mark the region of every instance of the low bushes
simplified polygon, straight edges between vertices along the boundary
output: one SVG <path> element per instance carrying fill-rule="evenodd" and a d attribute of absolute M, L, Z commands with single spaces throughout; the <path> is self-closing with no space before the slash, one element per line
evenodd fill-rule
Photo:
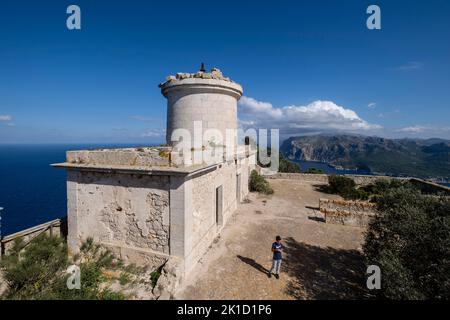
<path fill-rule="evenodd" d="M 356 189 L 356 183 L 351 179 L 343 176 L 333 175 L 328 176 L 328 185 L 322 188 L 324 192 L 341 195 L 344 199 L 351 200 L 362 199 L 366 199 L 369 197 L 364 190 Z"/>
<path fill-rule="evenodd" d="M 279 167 L 278 172 L 283 173 L 300 173 L 301 171 L 300 167 L 299 165 L 284 158 L 280 152 L 279 157 Z"/>
<path fill-rule="evenodd" d="M 325 172 L 323 170 L 314 168 L 310 168 L 306 170 L 305 173 L 310 174 L 324 174 Z"/>
<path fill-rule="evenodd" d="M 328 185 L 322 188 L 322 191 L 342 196 L 345 200 L 369 200 L 376 202 L 378 197 L 386 191 L 392 189 L 402 187 L 407 188 L 412 190 L 415 189 L 411 184 L 394 179 L 390 180 L 383 179 L 379 179 L 368 185 L 357 187 L 354 181 L 350 178 L 344 176 L 334 175 L 330 175 L 328 178 Z"/>
<path fill-rule="evenodd" d="M 378 265 L 381 270 L 381 290 L 374 290 L 378 298 L 389 299 L 450 299 L 450 198 L 424 195 L 418 191 L 403 185 L 390 188 L 384 183 L 385 190 L 377 197 L 377 206 L 380 214 L 370 223 L 363 248 L 368 265 Z"/>
<path fill-rule="evenodd" d="M 273 194 L 274 192 L 270 185 L 263 176 L 262 176 L 255 170 L 254 169 L 251 173 L 249 183 L 249 190 L 253 192 L 258 192 L 266 194 Z"/>
<path fill-rule="evenodd" d="M 282 154 L 278 152 L 279 157 L 278 160 L 278 172 L 283 173 L 300 173 L 301 169 L 299 165 L 295 163 L 284 158 Z M 257 162 L 260 167 L 266 168 L 270 167 L 273 163 L 261 163 L 260 155 L 260 151 L 266 149 L 265 152 L 266 154 L 270 159 L 272 152 L 277 152 L 269 147 L 261 149 L 262 148 L 258 144 Z"/>
<path fill-rule="evenodd" d="M 111 300 L 124 299 L 129 296 L 119 291 L 111 291 L 108 286 L 116 280 L 122 285 L 128 284 L 133 286 L 132 279 L 143 273 L 142 269 L 132 265 L 124 266 L 122 262 L 114 257 L 111 252 L 94 243 L 92 239 L 85 240 L 80 249 L 80 254 L 69 260 L 67 247 L 63 239 L 59 237 L 42 234 L 26 244 L 19 240 L 16 240 L 11 250 L 3 259 L 0 264 L 7 287 L 0 299 L 27 300 L 69 299 L 84 300 L 98 299 Z M 81 288 L 69 290 L 67 286 L 67 281 L 70 276 L 67 272 L 68 267 L 73 264 L 77 265 L 80 269 Z"/>

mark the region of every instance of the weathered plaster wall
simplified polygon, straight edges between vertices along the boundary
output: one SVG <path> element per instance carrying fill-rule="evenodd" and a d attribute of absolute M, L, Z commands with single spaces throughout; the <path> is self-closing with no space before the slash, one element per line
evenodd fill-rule
<path fill-rule="evenodd" d="M 250 156 L 240 160 L 240 168 L 238 168 L 239 171 L 241 175 L 241 195 L 240 200 L 242 201 L 245 199 L 249 192 L 249 178 L 252 170 L 254 170 L 256 166 L 256 156 L 257 155 L 254 154 L 250 155 Z"/>
<path fill-rule="evenodd" d="M 248 157 L 236 161 L 231 161 L 224 163 L 216 169 L 205 174 L 198 175 L 192 177 L 192 230 L 187 232 L 192 232 L 191 243 L 191 251 L 187 252 L 186 261 L 186 273 L 189 273 L 217 236 L 230 217 L 235 211 L 238 204 L 237 189 L 237 174 L 241 174 L 240 185 L 240 198 L 241 202 L 248 194 L 248 179 L 251 168 L 251 162 Z M 216 221 L 216 188 L 220 186 L 223 188 L 222 195 L 222 217 Z"/>
<path fill-rule="evenodd" d="M 154 258 L 154 254 L 158 254 L 162 257 L 169 255 L 169 176 L 152 176 L 133 174 L 117 174 L 80 171 L 70 173 L 70 179 L 73 184 L 71 189 L 67 188 L 69 193 L 69 234 L 71 227 L 76 229 L 77 240 L 72 238 L 72 242 L 78 242 L 91 236 L 96 241 L 111 248 L 123 258 L 133 260 L 137 262 L 141 260 L 148 262 Z"/>
<path fill-rule="evenodd" d="M 189 273 L 214 240 L 229 217 L 235 210 L 237 205 L 236 198 L 236 166 L 234 162 L 225 163 L 219 168 L 208 173 L 192 177 L 192 230 L 188 231 L 192 233 L 191 242 L 191 251 L 187 253 L 186 260 L 186 273 Z M 223 188 L 222 207 L 222 217 L 216 224 L 216 188 L 220 186 Z"/>
<path fill-rule="evenodd" d="M 243 200 L 248 193 L 248 181 L 249 173 L 254 166 L 251 156 L 225 162 L 191 175 L 151 175 L 99 172 L 80 170 L 68 170 L 69 248 L 75 252 L 82 240 L 89 237 L 106 246 L 125 260 L 131 262 L 155 265 L 160 264 L 170 256 L 181 258 L 183 274 L 188 274 L 207 250 L 236 209 L 239 201 Z M 216 222 L 216 189 L 222 186 L 221 215 Z M 240 174 L 240 198 L 237 194 L 237 174 Z"/>

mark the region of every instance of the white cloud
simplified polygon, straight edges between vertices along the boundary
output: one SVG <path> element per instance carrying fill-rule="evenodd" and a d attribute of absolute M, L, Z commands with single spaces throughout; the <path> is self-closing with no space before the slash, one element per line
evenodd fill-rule
<path fill-rule="evenodd" d="M 240 123 L 243 127 L 268 128 L 279 128 L 282 133 L 291 133 L 305 131 L 358 131 L 377 130 L 383 128 L 376 124 L 371 124 L 361 118 L 352 110 L 337 105 L 330 101 L 315 101 L 305 106 L 299 106 L 293 105 L 276 108 L 270 103 L 266 102 L 261 102 L 249 97 L 244 96 L 239 100 Z"/>
<path fill-rule="evenodd" d="M 367 107 L 371 109 L 375 109 L 377 104 L 374 102 L 370 102 L 372 103 L 369 103 Z"/>
<path fill-rule="evenodd" d="M 396 130 L 397 132 L 414 133 L 421 133 L 428 129 L 426 128 L 428 127 L 416 125 L 415 126 L 411 126 L 402 128 Z"/>
<path fill-rule="evenodd" d="M 411 134 L 418 134 L 425 133 L 438 134 L 443 133 L 450 132 L 450 127 L 448 126 L 441 126 L 421 125 L 411 125 L 413 126 L 409 126 L 398 129 L 395 131 L 399 132 Z"/>
<path fill-rule="evenodd" d="M 416 61 L 411 61 L 407 63 L 399 66 L 395 68 L 394 69 L 398 71 L 410 71 L 422 69 L 423 65 L 423 63 Z"/>
<path fill-rule="evenodd" d="M 166 130 L 164 129 L 150 129 L 140 135 L 143 137 L 161 137 L 165 136 L 166 132 Z"/>
<path fill-rule="evenodd" d="M 8 115 L 0 115 L 0 121 L 10 121 L 12 120 L 12 116 Z"/>
<path fill-rule="evenodd" d="M 135 115 L 130 117 L 131 119 L 145 122 L 149 122 L 158 120 L 153 117 L 142 116 L 138 115 Z"/>

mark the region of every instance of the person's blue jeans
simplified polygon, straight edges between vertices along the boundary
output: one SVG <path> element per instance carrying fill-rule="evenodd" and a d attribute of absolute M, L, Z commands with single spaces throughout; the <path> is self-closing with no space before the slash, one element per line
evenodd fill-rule
<path fill-rule="evenodd" d="M 269 273 L 271 274 L 273 273 L 278 275 L 280 273 L 281 263 L 282 260 L 280 259 L 275 260 L 275 258 L 272 263 L 272 267 Z"/>

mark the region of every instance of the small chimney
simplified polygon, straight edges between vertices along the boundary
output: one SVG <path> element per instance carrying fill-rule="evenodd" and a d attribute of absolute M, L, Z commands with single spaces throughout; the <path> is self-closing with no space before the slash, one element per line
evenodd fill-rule
<path fill-rule="evenodd" d="M 206 72 L 205 65 L 202 61 L 201 66 L 199 71 L 202 72 Z"/>

